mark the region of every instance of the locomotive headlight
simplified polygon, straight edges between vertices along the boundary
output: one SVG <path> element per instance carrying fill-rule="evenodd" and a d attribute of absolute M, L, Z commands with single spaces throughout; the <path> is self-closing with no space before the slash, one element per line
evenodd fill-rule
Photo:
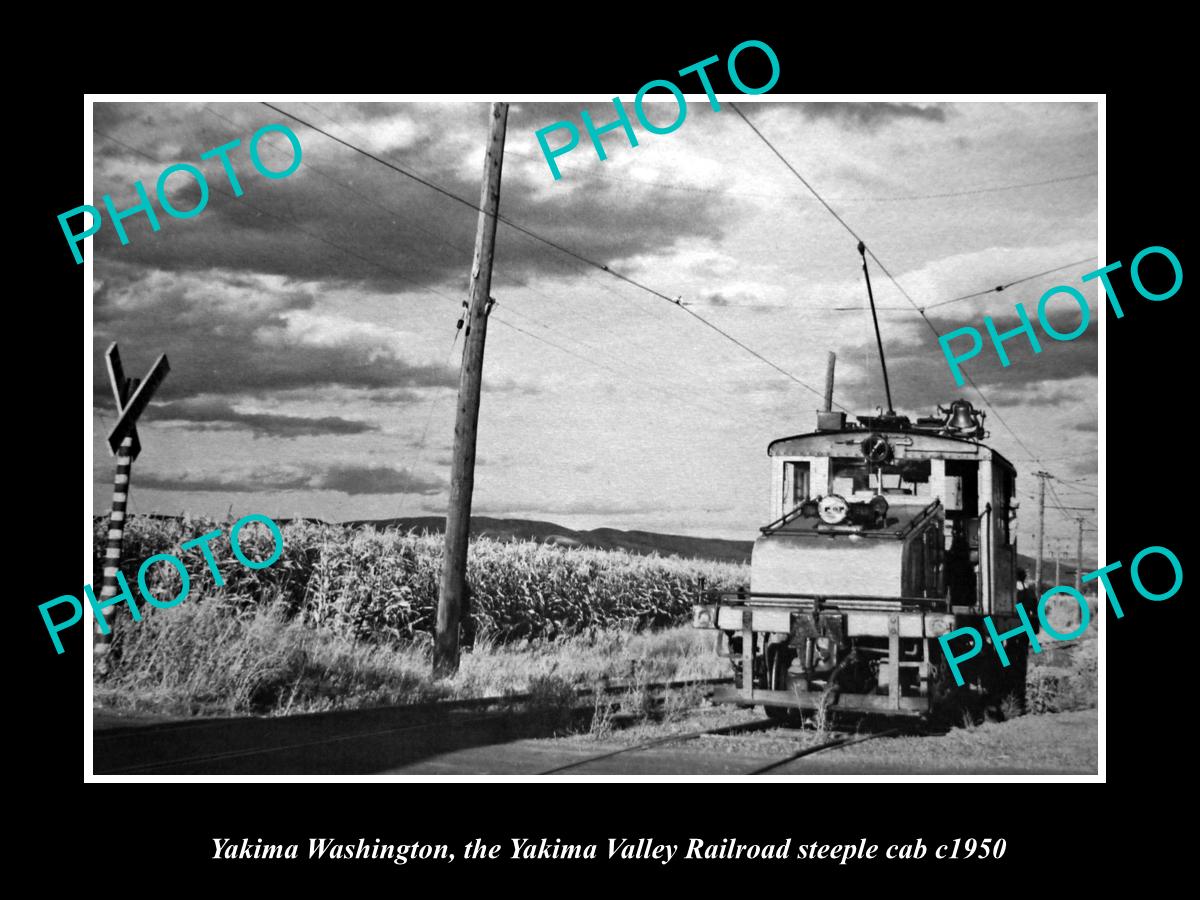
<path fill-rule="evenodd" d="M 698 628 L 716 628 L 717 608 L 714 606 L 695 606 L 693 609 L 693 627 Z"/>
<path fill-rule="evenodd" d="M 849 505 L 845 499 L 839 495 L 833 494 L 821 499 L 818 506 L 818 514 L 821 520 L 827 524 L 834 525 L 842 523 L 847 517 L 849 510 Z"/>
<path fill-rule="evenodd" d="M 881 464 L 886 462 L 891 458 L 893 453 L 891 445 L 883 435 L 877 433 L 873 433 L 861 442 L 860 449 L 863 456 L 872 464 Z"/>
<path fill-rule="evenodd" d="M 821 656 L 824 657 L 828 656 L 832 648 L 832 640 L 827 636 L 821 636 L 816 639 L 816 647 Z"/>

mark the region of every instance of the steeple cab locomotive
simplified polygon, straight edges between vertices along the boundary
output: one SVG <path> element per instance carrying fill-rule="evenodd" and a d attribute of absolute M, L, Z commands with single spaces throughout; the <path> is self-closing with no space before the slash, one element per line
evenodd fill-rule
<path fill-rule="evenodd" d="M 718 631 L 718 652 L 731 660 L 736 684 L 718 692 L 717 700 L 765 707 L 770 715 L 820 707 L 919 716 L 980 699 L 1023 698 L 1028 639 L 1022 634 L 1003 642 L 1010 664 L 1004 668 L 990 648 L 960 666 L 965 685 L 958 687 L 938 640 L 942 635 L 970 625 L 988 640 L 982 617 L 989 616 L 1000 635 L 1023 625 L 1016 613 L 1015 469 L 1008 460 L 982 443 L 984 415 L 960 399 L 936 416 L 913 420 L 890 412 L 847 423 L 845 413 L 820 412 L 816 432 L 777 439 L 770 444 L 772 521 L 761 528 L 752 553 L 750 586 L 735 593 L 704 596 L 693 611 L 693 626 Z M 970 648 L 966 634 L 951 645 L 958 656 Z"/>

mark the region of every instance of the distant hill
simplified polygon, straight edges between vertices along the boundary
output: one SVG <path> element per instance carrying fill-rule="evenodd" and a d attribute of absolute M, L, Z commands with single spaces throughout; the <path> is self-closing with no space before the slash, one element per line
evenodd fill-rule
<path fill-rule="evenodd" d="M 1055 567 L 1053 557 L 1044 557 L 1043 562 L 1042 582 L 1047 590 L 1054 585 Z M 1033 558 L 1017 553 L 1017 567 L 1025 569 L 1030 586 L 1032 586 L 1036 566 Z M 1076 568 L 1074 564 L 1069 564 L 1064 560 L 1061 566 L 1060 584 L 1074 587 L 1074 580 Z M 1094 593 L 1096 582 L 1083 585 L 1083 593 L 1088 594 Z M 1085 564 L 1083 574 L 1092 571 L 1092 567 Z"/>
<path fill-rule="evenodd" d="M 554 523 L 536 520 L 506 519 L 477 516 L 472 518 L 471 535 L 489 537 L 500 541 L 529 540 L 564 546 L 580 546 L 608 550 L 618 549 L 642 555 L 657 553 L 664 556 L 675 555 L 686 558 L 698 558 L 749 564 L 753 542 L 638 531 L 626 531 L 610 528 L 576 531 Z M 381 530 L 389 527 L 440 534 L 444 531 L 445 517 L 426 516 L 370 520 L 355 520 L 339 524 L 350 526 L 369 525 Z M 1047 589 L 1054 584 L 1054 563 L 1052 558 L 1045 558 L 1043 565 L 1043 583 Z M 1025 569 L 1031 584 L 1036 566 L 1032 558 L 1018 553 L 1017 567 Z M 1061 584 L 1074 585 L 1075 566 L 1064 562 L 1061 567 Z M 1084 586 L 1084 593 L 1091 594 L 1095 591 L 1094 583 Z M 147 514 L 152 518 L 173 519 L 177 516 Z M 278 522 L 282 524 L 292 520 L 279 517 Z M 304 520 L 321 523 L 319 519 Z"/>
<path fill-rule="evenodd" d="M 530 540 L 567 546 L 581 546 L 606 550 L 623 550 L 643 555 L 655 553 L 665 556 L 696 557 L 720 561 L 749 563 L 752 542 L 638 531 L 626 531 L 610 528 L 576 531 L 551 522 L 517 519 L 505 519 L 477 516 L 471 519 L 471 536 L 488 537 L 499 541 Z M 392 528 L 432 533 L 444 533 L 445 517 L 426 516 L 375 520 L 357 520 L 344 523 L 353 526 L 369 525 L 378 529 Z"/>
<path fill-rule="evenodd" d="M 550 522 L 518 519 L 501 519 L 478 516 L 472 518 L 471 534 L 501 540 L 529 540 L 566 546 L 581 546 L 609 550 L 618 549 L 644 555 L 655 553 L 666 556 L 696 557 L 722 561 L 749 563 L 753 542 L 638 531 L 624 531 L 612 528 L 600 528 L 583 531 L 577 531 Z M 371 525 L 380 529 L 390 527 L 441 534 L 444 530 L 444 517 L 427 516 L 376 520 L 360 520 L 344 523 L 348 525 Z M 1017 567 L 1026 569 L 1028 580 L 1032 582 L 1035 569 L 1034 559 L 1018 553 Z M 1043 581 L 1048 589 L 1054 580 L 1054 562 L 1047 557 L 1043 563 Z M 1061 567 L 1061 584 L 1073 585 L 1075 567 L 1064 562 Z"/>

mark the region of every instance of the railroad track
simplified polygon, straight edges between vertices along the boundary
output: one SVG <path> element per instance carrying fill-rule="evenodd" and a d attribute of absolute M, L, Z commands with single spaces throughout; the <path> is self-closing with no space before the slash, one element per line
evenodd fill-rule
<path fill-rule="evenodd" d="M 538 722 L 537 694 L 525 693 L 488 697 L 280 717 L 255 717 L 167 723 L 96 731 L 93 735 L 93 769 L 97 775 L 192 773 L 269 773 L 326 771 L 331 761 L 344 767 L 336 771 L 369 772 L 405 763 L 404 753 L 397 754 L 396 736 L 407 735 L 414 759 L 453 748 L 466 740 L 511 739 Z M 583 714 L 594 698 L 643 690 L 659 701 L 671 690 L 698 688 L 708 696 L 716 686 L 730 683 L 728 678 L 647 683 L 632 681 L 599 681 L 595 687 L 577 689 L 574 713 Z"/>
<path fill-rule="evenodd" d="M 635 753 L 674 743 L 680 743 L 702 737 L 754 732 L 778 728 L 779 722 L 768 718 L 747 723 L 740 723 L 657 738 L 628 747 L 599 754 L 550 769 L 539 774 L 546 775 L 555 774 L 583 767 L 598 761 L 629 753 Z M 899 729 L 893 728 L 882 732 L 835 739 L 813 746 L 806 747 L 770 763 L 753 769 L 742 774 L 749 775 L 764 774 L 779 768 L 797 759 L 820 752 L 864 742 L 898 733 Z"/>
<path fill-rule="evenodd" d="M 370 773 L 403 766 L 452 750 L 539 736 L 535 693 L 518 694 L 283 717 L 227 719 L 171 723 L 96 731 L 93 737 L 93 766 L 97 775 L 211 774 Z M 779 722 L 766 718 L 655 738 L 560 765 L 537 774 L 548 775 L 578 770 L 603 760 L 709 736 L 723 736 L 778 729 Z M 596 698 L 643 690 L 660 702 L 671 690 L 700 688 L 703 697 L 730 679 L 647 683 L 609 682 L 577 690 L 574 714 L 583 716 Z M 898 728 L 880 732 L 840 738 L 809 746 L 742 774 L 767 774 L 803 757 L 894 734 Z"/>

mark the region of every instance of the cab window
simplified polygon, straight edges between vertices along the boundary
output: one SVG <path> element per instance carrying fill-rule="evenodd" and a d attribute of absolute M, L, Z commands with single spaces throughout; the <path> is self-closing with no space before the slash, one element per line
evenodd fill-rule
<path fill-rule="evenodd" d="M 871 465 L 861 457 L 833 459 L 831 463 L 831 491 L 836 494 L 847 495 L 863 492 L 876 493 L 877 489 L 884 495 L 929 496 L 931 467 L 930 460 L 896 460 L 882 466 Z"/>
<path fill-rule="evenodd" d="M 784 512 L 790 511 L 804 501 L 810 499 L 810 464 L 807 460 L 800 462 L 786 462 L 784 468 Z"/>

